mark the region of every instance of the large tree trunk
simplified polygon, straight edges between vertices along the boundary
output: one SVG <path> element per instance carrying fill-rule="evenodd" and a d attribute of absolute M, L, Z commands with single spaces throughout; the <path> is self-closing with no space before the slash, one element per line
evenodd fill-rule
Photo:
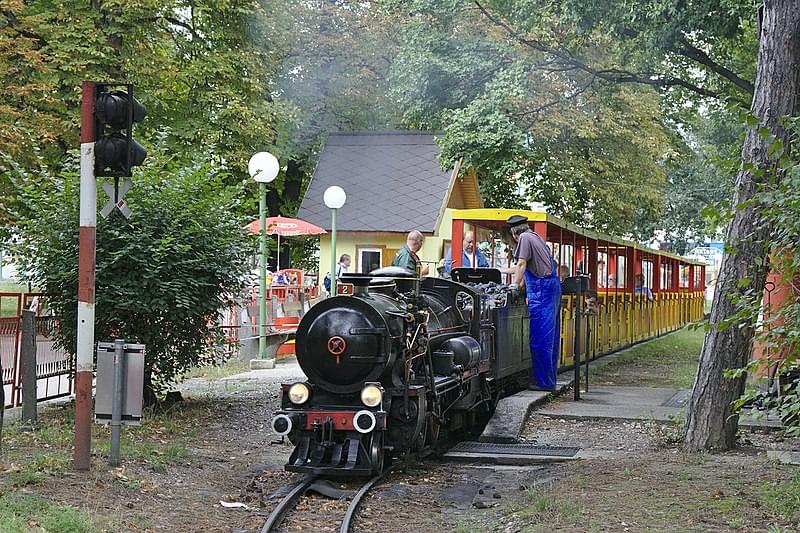
<path fill-rule="evenodd" d="M 760 121 L 757 126 L 748 129 L 742 151 L 742 165 L 736 179 L 735 214 L 727 230 L 726 249 L 719 275 L 711 315 L 711 329 L 706 335 L 700 359 L 698 372 L 688 409 L 684 448 L 689 451 L 713 449 L 724 450 L 734 447 L 739 418 L 732 410 L 732 402 L 743 394 L 746 376 L 730 380 L 724 377 L 723 370 L 742 368 L 750 360 L 754 330 L 751 319 L 730 322 L 738 310 L 736 300 L 747 293 L 761 297 L 765 280 L 770 228 L 761 215 L 758 206 L 748 202 L 756 193 L 761 182 L 768 176 L 775 176 L 775 161 L 768 156 L 770 141 L 758 132 L 764 126 L 788 147 L 788 135 L 781 122 L 781 117 L 793 114 L 798 90 L 798 74 L 800 70 L 800 0 L 766 0 L 763 9 L 756 82 L 752 113 Z M 764 173 L 754 173 L 752 169 L 762 169 Z M 727 327 L 719 327 L 724 322 Z"/>

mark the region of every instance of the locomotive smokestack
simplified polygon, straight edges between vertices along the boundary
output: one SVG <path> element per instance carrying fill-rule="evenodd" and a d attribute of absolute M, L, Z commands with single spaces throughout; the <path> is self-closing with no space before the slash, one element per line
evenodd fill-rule
<path fill-rule="evenodd" d="M 359 273 L 344 273 L 341 277 L 341 283 L 349 283 L 353 285 L 353 295 L 365 295 L 369 293 L 369 287 L 371 279 L 371 276 Z"/>

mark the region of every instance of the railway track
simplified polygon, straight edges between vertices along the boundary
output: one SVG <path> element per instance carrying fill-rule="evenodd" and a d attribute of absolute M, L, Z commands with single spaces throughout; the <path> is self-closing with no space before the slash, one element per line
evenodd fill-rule
<path fill-rule="evenodd" d="M 296 506 L 300 499 L 306 492 L 321 476 L 309 475 L 295 484 L 272 512 L 261 529 L 259 533 L 277 533 L 287 516 Z M 350 533 L 360 505 L 364 497 L 374 485 L 384 477 L 387 470 L 366 481 L 355 491 L 346 511 L 339 529 L 339 533 Z"/>

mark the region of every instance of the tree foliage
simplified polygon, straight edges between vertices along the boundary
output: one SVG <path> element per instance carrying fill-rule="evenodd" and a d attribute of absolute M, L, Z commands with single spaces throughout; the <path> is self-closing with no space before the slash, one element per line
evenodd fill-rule
<path fill-rule="evenodd" d="M 760 306 L 761 298 L 757 298 L 755 305 L 741 307 L 753 323 L 757 322 L 761 313 L 760 329 L 757 339 L 761 346 L 762 352 L 770 356 L 769 362 L 756 360 L 747 367 L 748 371 L 762 370 L 763 377 L 774 378 L 781 386 L 761 387 L 761 391 L 751 391 L 739 401 L 740 405 L 755 405 L 765 410 L 773 411 L 780 416 L 789 435 L 800 436 L 800 377 L 797 372 L 797 366 L 800 361 L 800 256 L 797 252 L 797 244 L 800 240 L 800 157 L 795 153 L 788 157 L 783 157 L 784 177 L 779 183 L 769 183 L 757 197 L 765 220 L 772 228 L 770 256 L 770 267 L 778 276 L 778 286 L 766 289 L 771 296 L 785 290 L 783 305 L 778 306 L 771 297 L 768 310 Z M 794 118 L 792 127 L 793 135 L 792 144 L 796 145 L 800 131 L 798 120 Z M 777 152 L 783 149 L 782 144 L 773 148 Z"/>
<path fill-rule="evenodd" d="M 149 391 L 158 390 L 184 371 L 210 360 L 219 334 L 216 324 L 218 310 L 225 305 L 227 296 L 237 293 L 242 287 L 252 246 L 243 230 L 245 221 L 235 215 L 241 191 L 224 184 L 230 177 L 216 165 L 207 161 L 188 167 L 178 167 L 160 158 L 150 162 L 126 197 L 133 207 L 133 216 L 128 222 L 116 212 L 108 219 L 99 219 L 97 227 L 95 337 L 101 340 L 123 338 L 145 344 L 147 352 L 146 379 Z M 78 260 L 78 177 L 71 165 L 66 171 L 50 177 L 58 188 L 46 190 L 32 186 L 21 191 L 22 203 L 20 236 L 14 248 L 26 279 L 48 294 L 50 307 L 61 319 L 58 340 L 72 354 L 76 348 Z"/>
<path fill-rule="evenodd" d="M 516 207 L 532 200 L 545 203 L 553 213 L 588 227 L 617 234 L 638 236 L 637 225 L 641 219 L 656 221 L 662 207 L 660 195 L 666 183 L 666 166 L 677 152 L 671 135 L 662 122 L 659 97 L 652 89 L 603 83 L 595 74 L 557 68 L 547 53 L 517 43 L 489 24 L 479 11 L 464 9 L 462 3 L 412 2 L 418 11 L 404 34 L 404 46 L 394 64 L 392 92 L 405 111 L 403 119 L 408 126 L 447 130 L 441 142 L 443 166 L 463 158 L 466 167 L 476 169 L 485 201 L 490 205 Z M 591 51 L 597 61 L 605 60 L 605 48 L 598 45 Z"/>
<path fill-rule="evenodd" d="M 0 152 L 31 168 L 43 162 L 51 169 L 58 170 L 67 151 L 78 145 L 80 112 L 80 88 L 82 80 L 125 81 L 135 84 L 137 96 L 148 109 L 148 119 L 137 127 L 137 139 L 166 139 L 172 157 L 190 161 L 199 150 L 214 157 L 232 170 L 232 176 L 244 178 L 247 158 L 275 137 L 275 114 L 280 112 L 269 93 L 278 64 L 283 36 L 279 17 L 255 0 L 208 1 L 104 0 L 73 2 L 1 0 L 0 5 L 0 81 L 5 89 L 0 94 Z"/>
<path fill-rule="evenodd" d="M 362 1 L 311 2 L 304 0 L 288 0 L 282 3 L 286 26 L 292 29 L 281 52 L 274 96 L 284 113 L 276 117 L 278 134 L 275 143 L 275 151 L 287 164 L 287 168 L 269 188 L 268 205 L 271 214 L 293 215 L 299 207 L 303 191 L 315 167 L 319 151 L 328 133 L 335 131 L 377 130 L 390 128 L 396 124 L 396 109 L 386 97 L 389 71 L 397 46 L 398 24 L 393 26 L 394 19 L 375 9 L 374 2 Z"/>
<path fill-rule="evenodd" d="M 681 125 L 684 148 L 671 164 L 667 167 L 668 179 L 663 195 L 664 210 L 660 219 L 654 221 L 652 231 L 647 233 L 658 234 L 669 246 L 671 251 L 681 254 L 687 253 L 690 244 L 702 242 L 707 237 L 719 239 L 727 219 L 721 215 L 730 211 L 733 192 L 733 178 L 739 165 L 740 151 L 744 133 L 744 121 L 735 110 L 716 106 L 709 106 Z"/>

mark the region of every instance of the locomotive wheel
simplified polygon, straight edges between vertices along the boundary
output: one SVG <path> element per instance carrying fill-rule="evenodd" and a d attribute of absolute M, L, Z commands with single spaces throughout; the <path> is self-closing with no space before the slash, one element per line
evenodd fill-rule
<path fill-rule="evenodd" d="M 373 432 L 372 443 L 370 450 L 370 459 L 373 470 L 373 473 L 377 474 L 383 471 L 385 460 L 385 450 L 383 446 L 383 432 Z"/>

